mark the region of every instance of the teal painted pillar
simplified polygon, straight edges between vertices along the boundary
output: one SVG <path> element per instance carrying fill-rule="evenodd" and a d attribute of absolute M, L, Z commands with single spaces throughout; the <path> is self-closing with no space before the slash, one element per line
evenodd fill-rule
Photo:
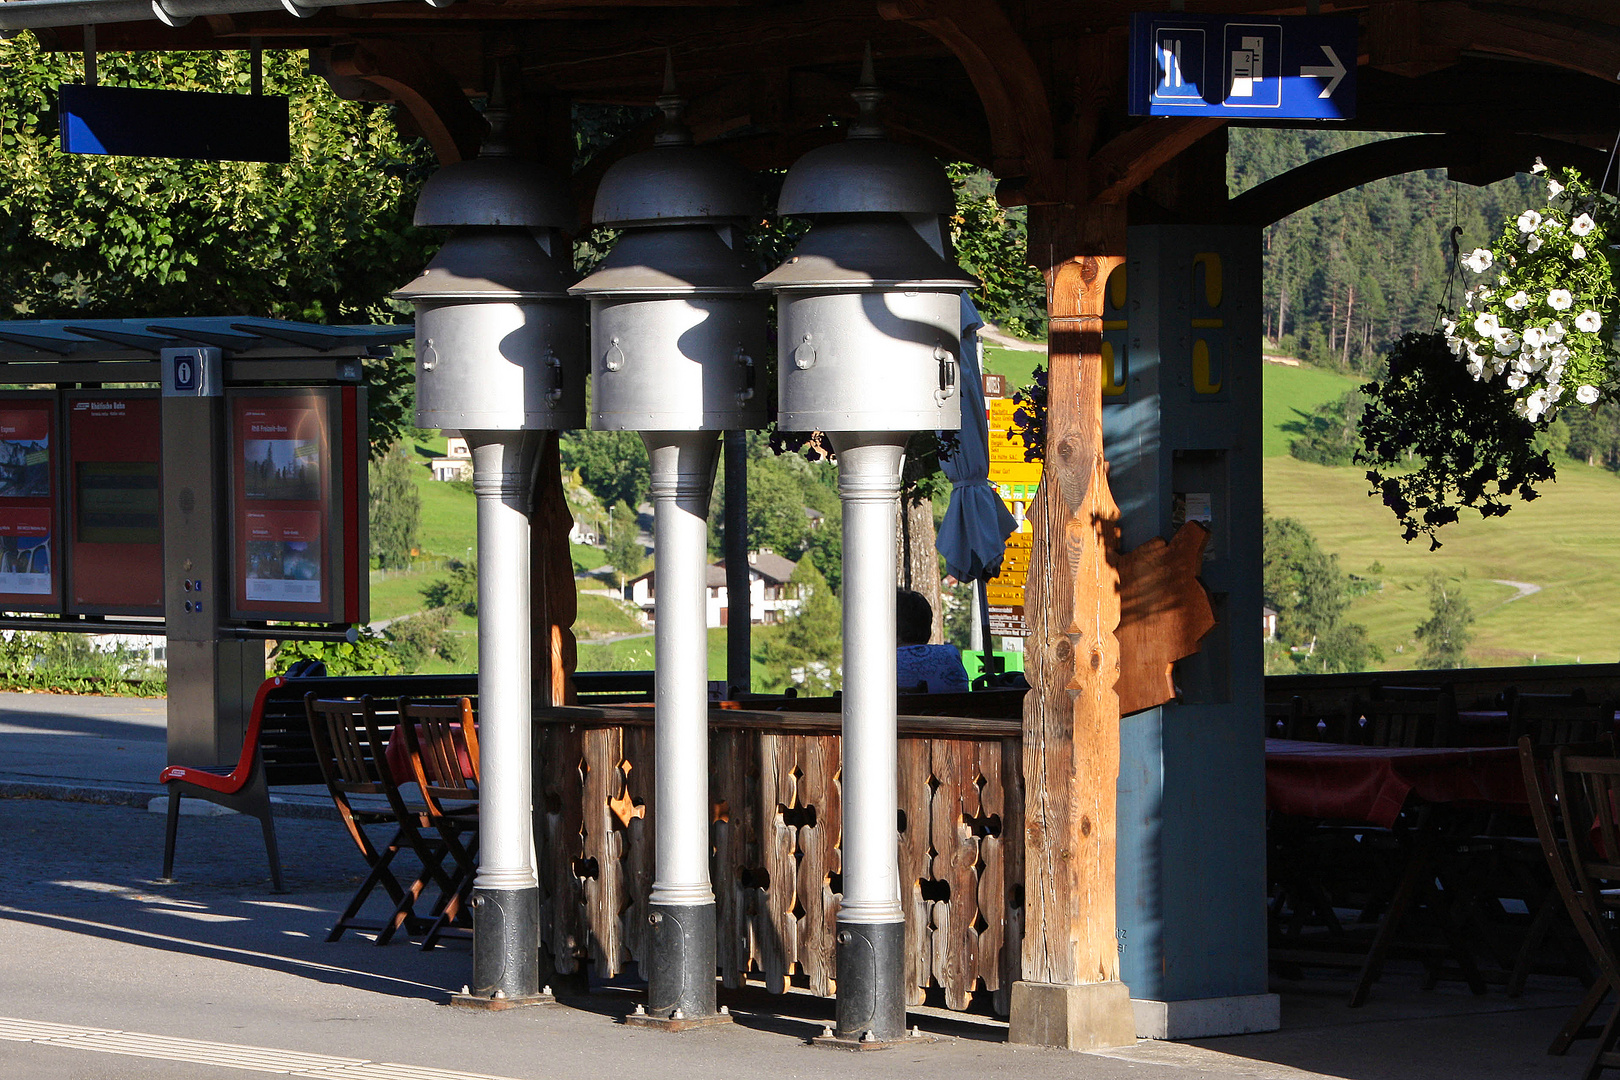
<path fill-rule="evenodd" d="M 1112 491 L 1121 511 L 1123 551 L 1174 532 L 1184 521 L 1201 520 L 1212 530 L 1200 578 L 1209 592 L 1217 622 L 1197 653 L 1174 668 L 1179 701 L 1122 718 L 1118 805 L 1117 915 L 1123 979 L 1131 990 L 1139 1036 L 1179 1039 L 1277 1028 L 1278 999 L 1267 992 L 1261 565 L 1262 470 L 1261 443 L 1261 231 L 1244 227 L 1144 226 L 1130 229 L 1123 280 L 1111 282 L 1104 334 L 1104 431 Z"/>

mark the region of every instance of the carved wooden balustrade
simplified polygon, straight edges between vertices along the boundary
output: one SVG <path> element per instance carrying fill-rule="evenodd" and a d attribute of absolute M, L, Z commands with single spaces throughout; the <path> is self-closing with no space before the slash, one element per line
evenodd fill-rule
<path fill-rule="evenodd" d="M 834 993 L 834 925 L 840 879 L 839 716 L 832 714 L 727 711 L 711 712 L 710 793 L 713 808 L 711 873 L 717 898 L 718 964 L 725 986 L 756 980 L 776 994 L 792 982 L 825 997 Z M 1012 982 L 1020 977 L 1024 867 L 1020 722 L 1015 720 L 899 717 L 899 835 L 902 894 L 906 909 L 906 979 L 910 1004 L 921 1004 L 929 987 L 939 987 L 948 1008 L 966 1010 L 975 989 L 990 993 L 992 1008 L 1005 1015 Z M 647 955 L 647 900 L 653 880 L 653 740 L 650 708 L 570 708 L 538 709 L 535 734 L 535 835 L 542 895 L 541 936 L 557 970 L 568 973 L 586 959 L 608 977 Z"/>

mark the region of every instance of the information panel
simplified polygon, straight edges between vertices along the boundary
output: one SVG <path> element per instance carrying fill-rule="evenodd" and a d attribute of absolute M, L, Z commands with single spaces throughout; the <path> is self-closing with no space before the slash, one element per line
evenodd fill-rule
<path fill-rule="evenodd" d="M 67 473 L 68 611 L 75 614 L 163 615 L 161 465 L 161 401 L 156 392 L 74 392 L 65 396 Z"/>
<path fill-rule="evenodd" d="M 989 438 L 989 465 L 988 478 L 1017 521 L 1019 528 L 1006 539 L 1005 553 L 999 575 L 985 583 L 989 619 L 988 632 L 997 636 L 1021 638 L 1029 633 L 1024 605 L 1025 589 L 1033 543 L 1033 534 L 1028 515 L 1040 483 L 1042 471 L 1041 463 L 1024 461 L 1024 445 L 1021 439 L 1007 437 L 1014 429 L 1015 400 L 989 395 L 987 386 L 987 407 Z"/>
<path fill-rule="evenodd" d="M 364 491 L 355 390 L 348 388 L 232 392 L 228 395 L 232 456 L 231 470 L 233 615 L 238 618 L 349 622 L 363 618 L 364 570 L 360 563 L 364 540 L 359 503 Z"/>
<path fill-rule="evenodd" d="M 57 612 L 61 609 L 56 474 L 56 396 L 52 393 L 0 394 L 0 610 L 23 612 Z"/>

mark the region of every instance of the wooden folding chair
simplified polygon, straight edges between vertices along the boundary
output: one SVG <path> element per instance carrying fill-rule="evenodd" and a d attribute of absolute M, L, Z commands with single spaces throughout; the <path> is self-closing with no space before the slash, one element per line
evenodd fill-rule
<path fill-rule="evenodd" d="M 387 762 L 388 734 L 382 730 L 369 695 L 359 699 L 318 700 L 313 692 L 305 696 L 305 706 L 320 767 L 339 816 L 371 869 L 326 938 L 336 942 L 347 929 L 375 930 L 377 945 L 386 945 L 403 925 L 409 933 L 426 928 L 428 921 L 416 915 L 414 906 L 429 880 L 436 880 L 445 888 L 451 884 L 439 864 L 445 856 L 444 846 L 430 844 L 420 831 L 421 814 L 406 806 Z M 395 905 L 386 923 L 365 926 L 355 920 L 376 886 L 381 885 Z M 390 867 L 403 846 L 413 849 L 424 867 L 409 887 L 402 886 Z M 384 849 L 378 850 L 365 831 L 366 826 L 393 825 L 393 835 Z M 356 808 L 351 796 L 384 796 L 388 809 Z"/>
<path fill-rule="evenodd" d="M 1456 717 L 1455 698 L 1449 686 L 1430 687 L 1376 686 L 1370 698 L 1357 703 L 1362 723 L 1362 744 L 1390 747 L 1432 747 L 1452 745 Z"/>
<path fill-rule="evenodd" d="M 1620 781 L 1620 761 L 1603 746 L 1560 746 L 1551 750 L 1551 759 L 1526 736 L 1519 740 L 1520 760 L 1537 834 L 1555 885 L 1599 975 L 1551 1043 L 1547 1053 L 1562 1056 L 1576 1039 L 1590 1033 L 1588 1022 L 1612 989 L 1620 988 L 1620 955 L 1616 951 L 1616 918 L 1620 908 L 1620 831 L 1616 802 Z M 1620 1053 L 1614 1046 L 1620 1035 L 1620 1007 L 1619 1003 L 1598 1034 L 1598 1044 L 1583 1073 L 1583 1080 L 1591 1080 L 1605 1069 L 1620 1069 Z"/>
<path fill-rule="evenodd" d="M 476 870 L 480 753 L 471 701 L 464 697 L 451 704 L 420 703 L 403 696 L 398 702 L 399 727 L 424 804 L 423 822 L 438 834 L 455 866 L 448 886 L 434 907 L 434 920 L 421 944 L 424 951 L 433 949 L 446 929 L 454 924 L 466 905 Z"/>
<path fill-rule="evenodd" d="M 1592 744 L 1613 735 L 1615 710 L 1612 703 L 1587 701 L 1583 692 L 1570 694 L 1516 694 L 1509 705 L 1509 726 L 1513 743 L 1528 735 L 1537 746 L 1550 747 L 1565 744 Z"/>

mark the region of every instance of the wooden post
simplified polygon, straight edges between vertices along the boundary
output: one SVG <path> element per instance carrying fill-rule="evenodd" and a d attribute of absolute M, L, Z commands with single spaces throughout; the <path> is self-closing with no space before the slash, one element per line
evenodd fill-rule
<path fill-rule="evenodd" d="M 532 487 L 531 532 L 531 665 L 534 705 L 568 705 L 577 701 L 572 677 L 577 660 L 575 639 L 571 628 L 577 616 L 577 596 L 568 536 L 574 523 L 562 488 L 559 434 L 552 432 L 545 435 Z"/>
<path fill-rule="evenodd" d="M 1013 986 L 1009 1040 L 1080 1049 L 1132 1043 L 1136 1032 L 1128 991 L 1119 980 L 1115 920 L 1115 806 L 1119 759 L 1118 644 L 1114 634 L 1120 618 L 1118 510 L 1108 488 L 1101 415 L 1101 320 L 1104 289 L 1109 273 L 1123 261 L 1123 211 L 1103 206 L 1098 218 L 1075 218 L 1073 207 L 1031 207 L 1032 256 L 1046 256 L 1050 321 L 1045 473 L 1032 510 L 1034 540 L 1025 604 L 1031 629 L 1026 644 L 1026 672 L 1032 686 L 1024 705 L 1026 895 L 1022 980 Z M 1084 242 L 1082 224 L 1102 225 L 1100 242 Z M 1101 248 L 1110 254 L 1073 254 Z"/>

